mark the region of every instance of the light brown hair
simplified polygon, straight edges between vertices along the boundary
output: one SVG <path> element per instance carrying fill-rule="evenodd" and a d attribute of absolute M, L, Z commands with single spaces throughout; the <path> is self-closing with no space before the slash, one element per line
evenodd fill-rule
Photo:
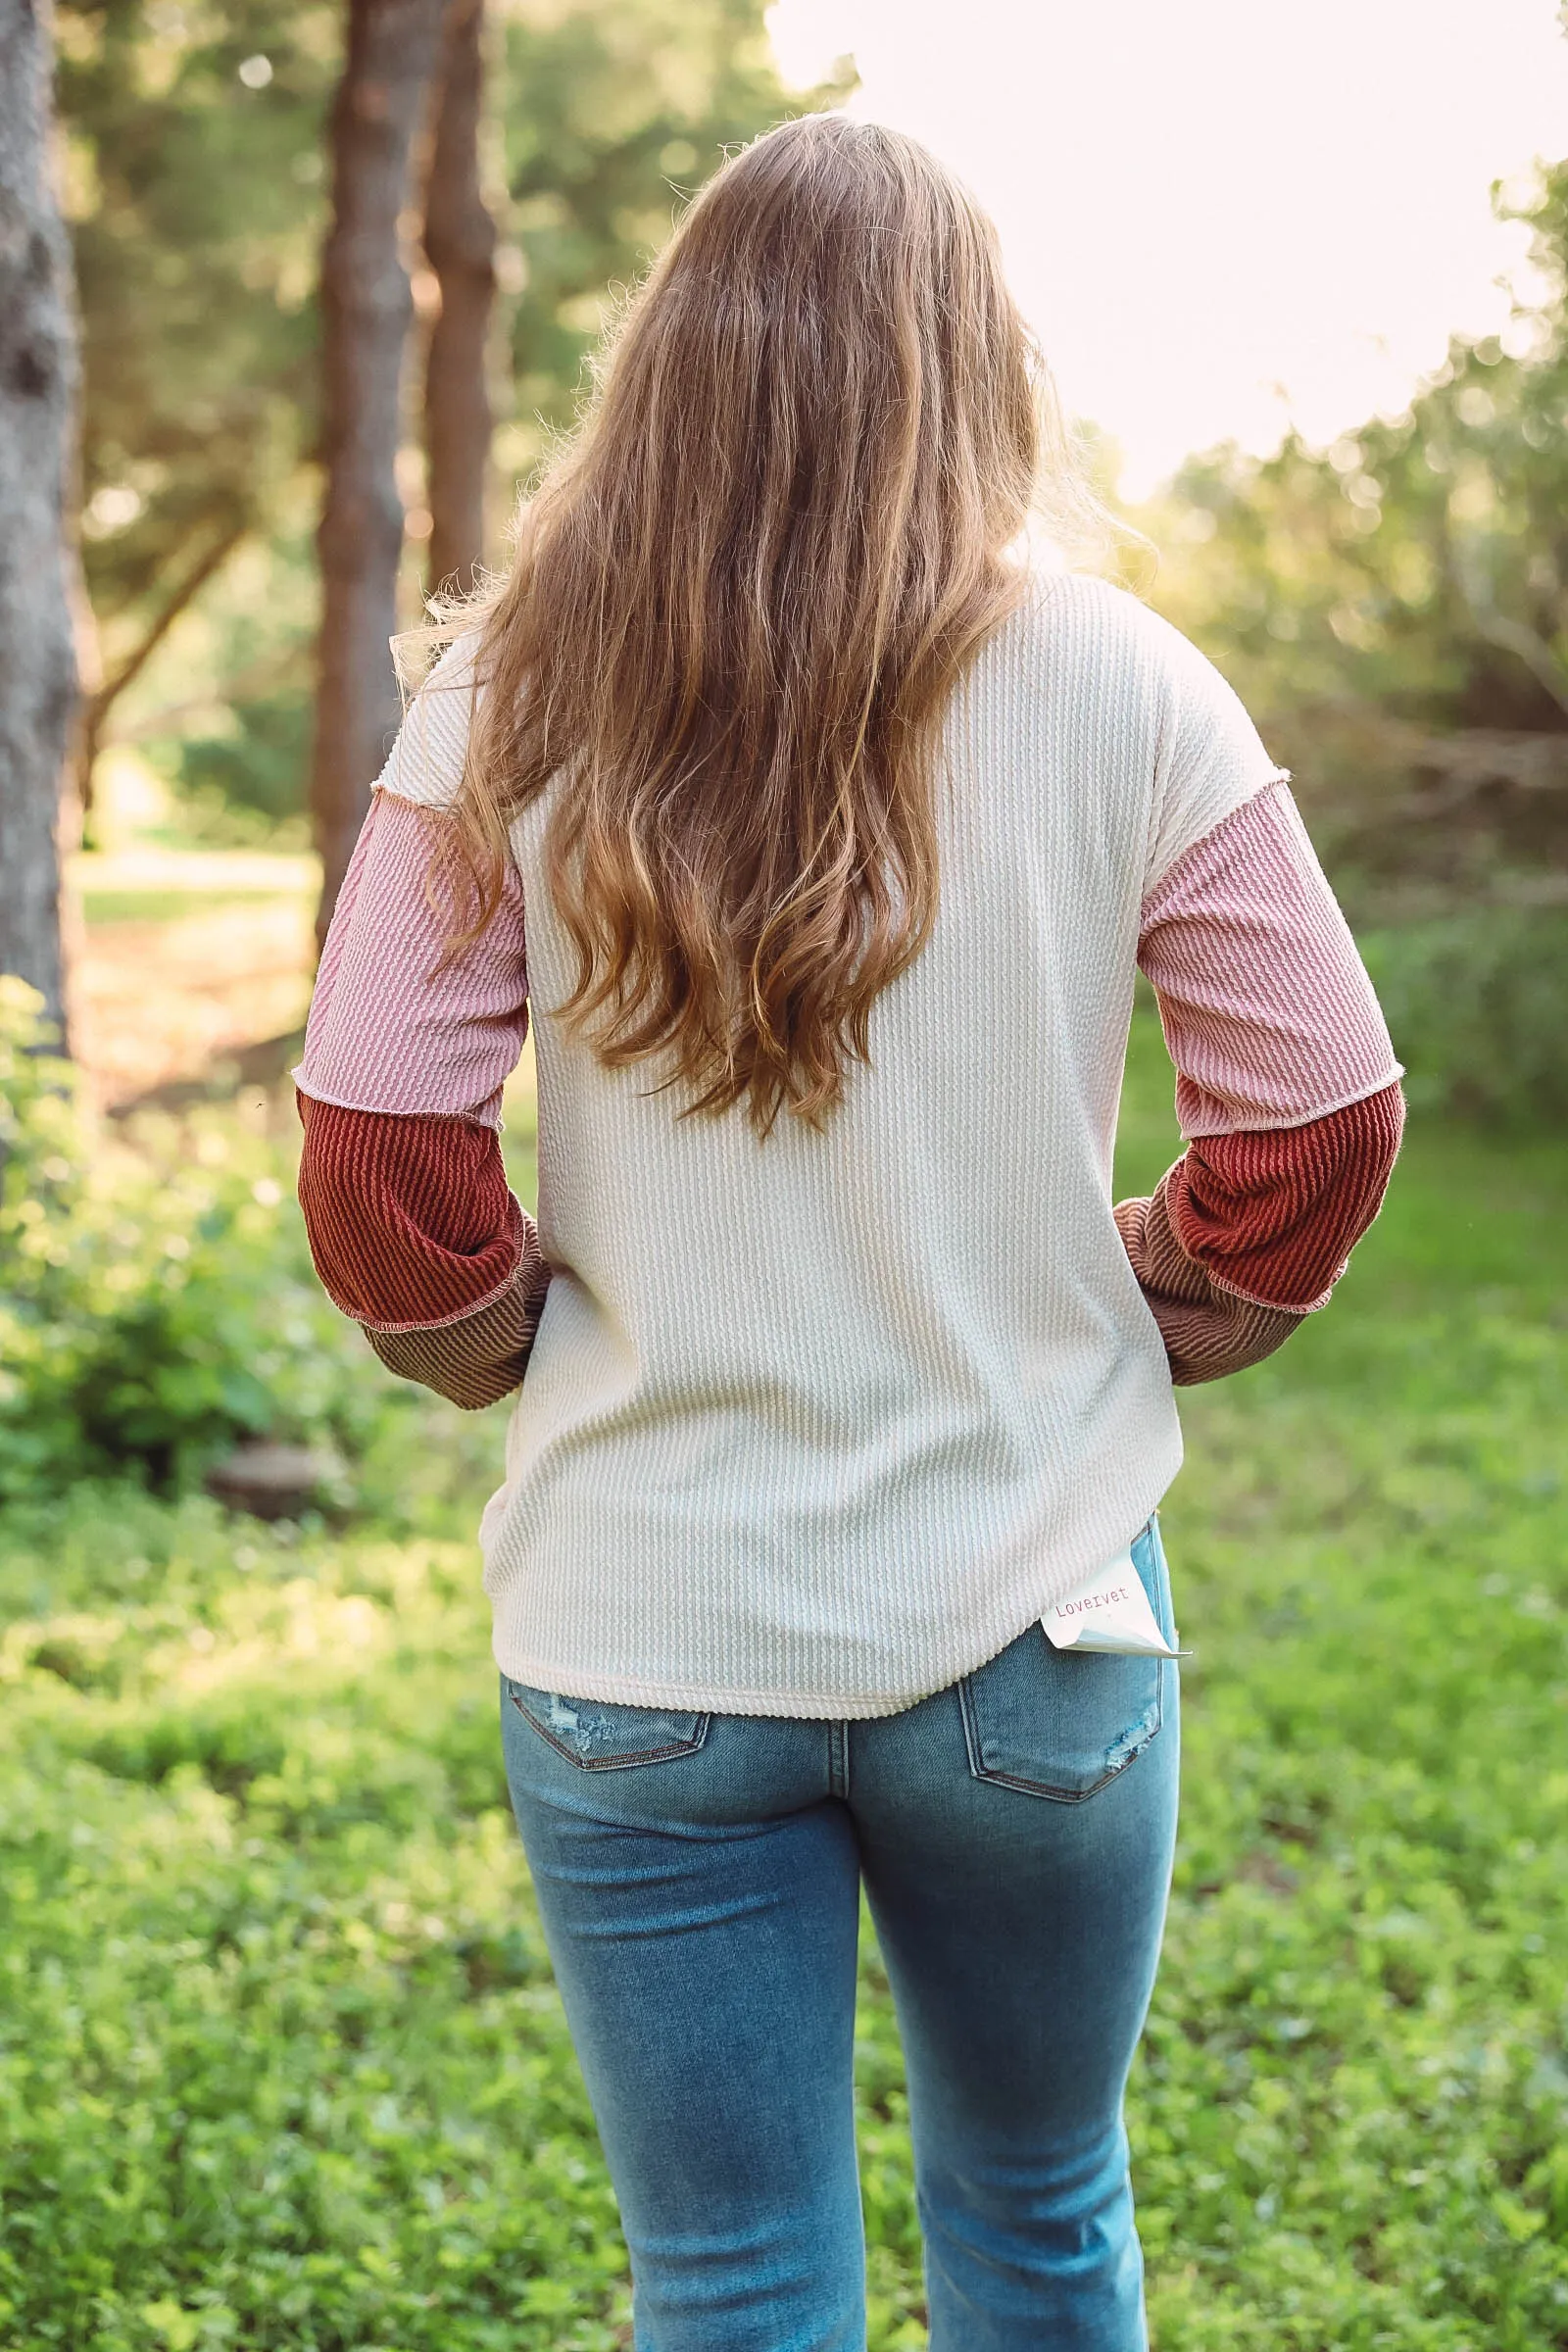
<path fill-rule="evenodd" d="M 521 512 L 512 573 L 454 621 L 481 628 L 476 715 L 457 816 L 476 932 L 495 909 L 511 817 L 555 783 L 544 847 L 549 884 L 580 967 L 561 1013 L 612 1068 L 648 1058 L 694 1111 L 744 1105 L 764 1136 L 783 1107 L 818 1126 L 840 1098 L 849 1060 L 867 1058 L 870 1005 L 927 940 L 939 894 L 935 756 L 943 708 L 964 662 L 1017 601 L 1025 575 L 1015 547 L 1044 466 L 1069 499 L 1072 479 L 1047 380 L 1004 282 L 993 225 L 944 167 L 905 135 L 828 114 L 787 122 L 727 161 L 685 212 L 607 348 L 587 413 Z"/>

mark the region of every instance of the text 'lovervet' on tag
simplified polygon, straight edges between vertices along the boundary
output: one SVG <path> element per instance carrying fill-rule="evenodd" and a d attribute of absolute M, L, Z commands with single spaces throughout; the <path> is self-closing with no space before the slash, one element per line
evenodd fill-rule
<path fill-rule="evenodd" d="M 1047 1611 L 1041 1621 L 1050 1641 L 1058 1648 L 1090 1653 L 1153 1655 L 1173 1658 L 1183 1654 L 1164 1640 L 1129 1548 Z"/>

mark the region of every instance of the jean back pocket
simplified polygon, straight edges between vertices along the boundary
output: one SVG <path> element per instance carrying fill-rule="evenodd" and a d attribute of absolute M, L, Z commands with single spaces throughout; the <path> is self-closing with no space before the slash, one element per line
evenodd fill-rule
<path fill-rule="evenodd" d="M 970 1768 L 976 1777 L 1063 1803 L 1083 1802 L 1114 1780 L 1151 1744 L 1162 1726 L 1173 1664 L 1162 1657 L 1057 1651 L 1038 1623 L 958 1688 Z M 1132 1544 L 1132 1556 L 1165 1639 L 1173 1639 L 1168 1574 L 1155 1521 L 1152 1520 Z"/>
<path fill-rule="evenodd" d="M 696 1752 L 707 1739 L 710 1718 L 705 1713 L 650 1708 L 564 1696 L 524 1686 L 507 1677 L 503 1679 L 509 1700 L 550 1745 L 570 1762 L 587 1771 L 612 1770 L 672 1760 Z"/>

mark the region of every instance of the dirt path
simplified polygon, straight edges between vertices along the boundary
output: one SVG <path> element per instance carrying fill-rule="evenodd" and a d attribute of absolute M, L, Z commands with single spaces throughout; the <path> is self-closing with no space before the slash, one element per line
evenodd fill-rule
<path fill-rule="evenodd" d="M 116 856 L 83 856 L 73 861 L 72 880 L 80 911 L 72 986 L 75 1051 L 97 1100 L 106 1107 L 176 1081 L 202 1077 L 216 1061 L 301 1025 L 308 1003 L 314 951 L 315 860 L 309 858 L 141 848 Z"/>

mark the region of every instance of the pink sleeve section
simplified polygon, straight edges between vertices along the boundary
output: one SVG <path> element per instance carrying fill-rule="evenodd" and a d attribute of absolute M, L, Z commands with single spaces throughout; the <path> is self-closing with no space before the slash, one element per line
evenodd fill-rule
<path fill-rule="evenodd" d="M 1178 1073 L 1176 1107 L 1184 1138 L 1296 1127 L 1371 1096 L 1402 1075 L 1366 970 L 1287 788 L 1283 780 L 1262 788 L 1186 852 L 1144 905 L 1138 963 L 1156 991 L 1168 1049 Z"/>
<path fill-rule="evenodd" d="M 451 898 L 434 858 L 443 819 L 387 791 L 377 790 L 349 867 L 324 946 L 308 1022 L 304 1059 L 292 1075 L 302 1094 L 355 1111 L 460 1115 L 500 1126 L 502 1087 L 519 1058 L 528 1028 L 522 894 L 515 870 L 509 861 L 501 905 L 485 932 L 443 968 Z"/>

